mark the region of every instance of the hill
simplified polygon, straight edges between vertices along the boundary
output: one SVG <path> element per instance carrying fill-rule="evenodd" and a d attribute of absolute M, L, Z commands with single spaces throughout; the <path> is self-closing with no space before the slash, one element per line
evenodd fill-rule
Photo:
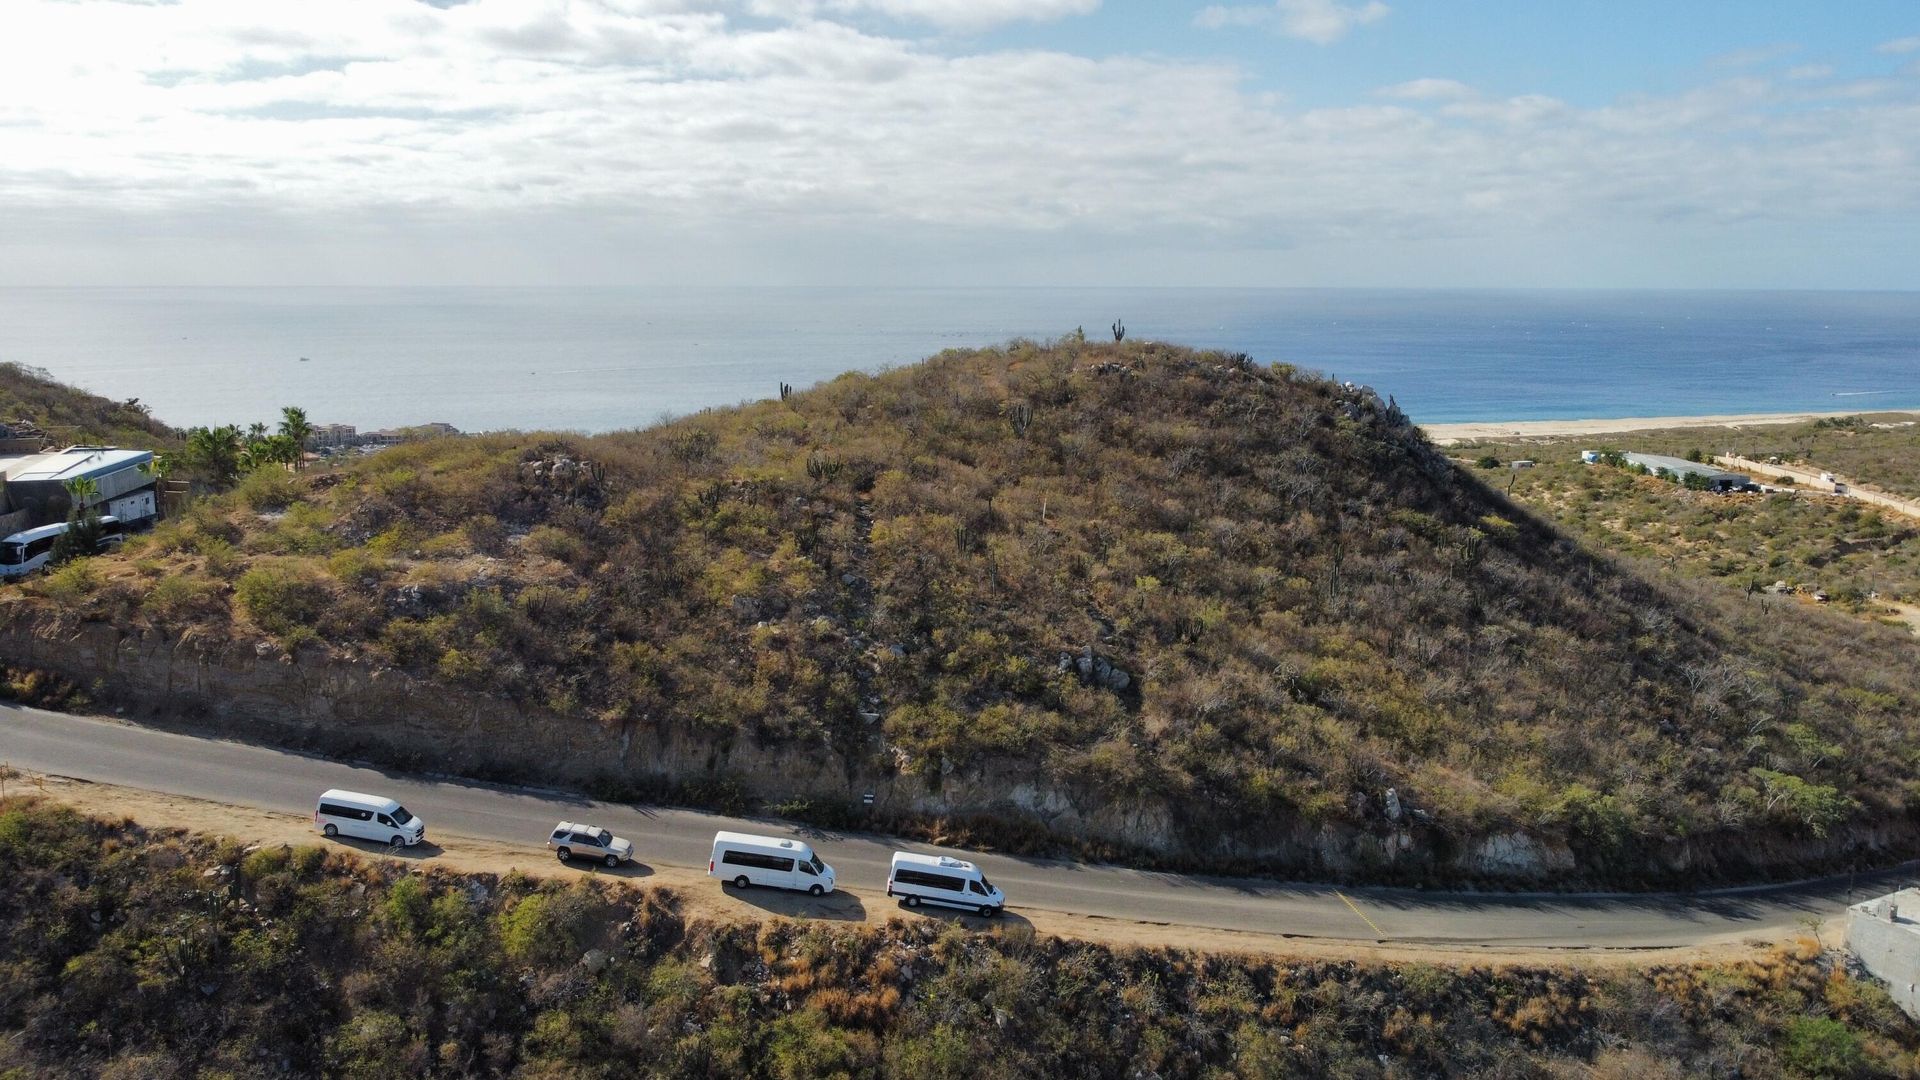
<path fill-rule="evenodd" d="M 179 443 L 178 432 L 151 417 L 147 409 L 135 400 L 118 402 L 61 384 L 45 372 L 14 363 L 0 363 L 0 428 L 23 425 L 45 435 L 49 442 L 61 446 L 78 444 L 117 445 L 142 448 L 168 448 Z"/>
<path fill-rule="evenodd" d="M 0 658 L 104 687 L 129 705 L 438 769 L 590 785 L 602 792 L 760 804 L 836 822 L 914 823 L 1010 845 L 1064 837 L 1147 861 L 1372 878 L 1635 884 L 1782 873 L 1919 851 L 1911 814 L 1920 682 L 1899 635 L 1810 615 L 1789 622 L 1722 590 L 1654 577 L 1580 546 L 1446 459 L 1371 392 L 1230 355 L 1070 341 L 958 354 L 634 432 L 602 436 L 494 435 L 406 445 L 317 476 L 261 470 L 118 556 L 81 564 L 0 599 Z M 875 820 L 849 808 L 873 791 Z"/>
<path fill-rule="evenodd" d="M 1106 947 L 1037 936 L 1019 927 L 981 934 L 938 918 L 898 919 L 879 929 L 840 928 L 828 921 L 716 924 L 686 916 L 669 889 L 416 872 L 318 847 L 256 846 L 98 821 L 18 798 L 0 802 L 0 1077 L 434 1076 L 1023 1077 L 1027 1076 L 1296 1077 L 1490 1076 L 1640 1078 L 1703 1076 L 1888 1077 L 1913 1075 L 1920 1038 L 1879 986 L 1854 980 L 1809 938 L 1797 948 L 1719 964 L 1666 964 L 1643 971 L 1286 961 Z"/>

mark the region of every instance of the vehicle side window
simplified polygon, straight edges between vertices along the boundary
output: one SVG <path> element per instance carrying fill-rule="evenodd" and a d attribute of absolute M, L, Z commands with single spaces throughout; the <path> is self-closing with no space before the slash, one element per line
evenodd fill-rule
<path fill-rule="evenodd" d="M 394 823 L 386 814 L 377 814 L 377 822 L 386 826 L 392 827 Z"/>
<path fill-rule="evenodd" d="M 896 881 L 925 887 L 957 892 L 964 891 L 965 885 L 962 879 L 948 875 L 937 874 L 903 868 L 896 871 Z"/>
<path fill-rule="evenodd" d="M 597 842 L 593 837 L 582 834 L 576 833 L 571 836 L 572 842 L 577 844 L 594 846 L 598 846 Z"/>
<path fill-rule="evenodd" d="M 796 868 L 801 872 L 810 876 L 817 876 L 816 872 L 807 862 L 798 862 Z"/>
<path fill-rule="evenodd" d="M 551 835 L 551 838 L 556 841 L 565 841 L 569 835 L 566 829 L 555 830 Z"/>
<path fill-rule="evenodd" d="M 363 809 L 354 809 L 351 814 L 360 821 L 369 821 L 373 819 L 373 812 Z"/>
<path fill-rule="evenodd" d="M 988 893 L 978 881 L 970 881 L 968 884 L 969 890 L 973 893 L 984 896 Z"/>
<path fill-rule="evenodd" d="M 727 850 L 723 855 L 721 862 L 728 865 L 736 865 L 787 872 L 791 872 L 796 864 L 794 859 L 733 850 Z"/>

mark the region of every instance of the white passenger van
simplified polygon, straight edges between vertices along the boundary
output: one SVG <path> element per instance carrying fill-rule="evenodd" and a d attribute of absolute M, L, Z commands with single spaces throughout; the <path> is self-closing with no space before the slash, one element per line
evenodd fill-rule
<path fill-rule="evenodd" d="M 993 917 L 1005 907 L 1005 896 L 973 863 L 951 857 L 925 855 L 907 852 L 895 852 L 892 857 L 886 895 L 900 897 L 907 906 L 914 907 L 925 902 L 975 910 L 982 916 Z"/>
<path fill-rule="evenodd" d="M 343 836 L 386 843 L 396 847 L 416 845 L 424 839 L 424 822 L 393 799 L 331 788 L 320 796 L 314 817 L 315 826 L 328 838 Z"/>
<path fill-rule="evenodd" d="M 742 889 L 753 885 L 802 890 L 816 896 L 832 892 L 835 886 L 835 870 L 821 861 L 808 844 L 798 840 L 742 834 L 722 831 L 716 834 L 709 864 L 709 875 L 727 881 Z"/>

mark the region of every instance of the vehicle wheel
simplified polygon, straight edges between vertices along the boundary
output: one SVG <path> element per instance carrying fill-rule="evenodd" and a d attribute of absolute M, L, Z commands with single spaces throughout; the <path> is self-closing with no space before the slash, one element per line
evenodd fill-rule
<path fill-rule="evenodd" d="M 562 846 L 557 849 L 557 856 L 560 861 L 565 862 L 570 861 L 572 854 L 570 847 Z"/>
<path fill-rule="evenodd" d="M 603 862 L 606 867 L 611 869 L 617 867 L 620 861 L 617 855 L 612 854 L 608 854 L 603 857 Z"/>
<path fill-rule="evenodd" d="M 810 895 L 817 898 L 824 895 L 824 889 L 820 884 L 815 884 L 809 887 L 809 891 Z"/>
<path fill-rule="evenodd" d="M 734 878 L 734 883 L 737 888 L 744 890 L 750 887 L 751 883 L 747 876 L 742 875 Z"/>
<path fill-rule="evenodd" d="M 904 901 L 907 906 L 916 908 L 920 905 L 921 901 L 918 896 L 908 895 Z"/>
<path fill-rule="evenodd" d="M 323 835 L 328 838 L 337 838 L 338 834 L 338 830 L 336 826 L 332 824 L 326 824 L 323 828 Z"/>
<path fill-rule="evenodd" d="M 394 848 L 399 848 L 405 846 L 404 838 L 398 835 L 394 835 L 390 840 L 390 846 Z"/>
<path fill-rule="evenodd" d="M 998 914 L 999 909 L 990 905 L 982 905 L 979 910 L 979 914 L 983 917 L 988 918 L 993 918 Z"/>

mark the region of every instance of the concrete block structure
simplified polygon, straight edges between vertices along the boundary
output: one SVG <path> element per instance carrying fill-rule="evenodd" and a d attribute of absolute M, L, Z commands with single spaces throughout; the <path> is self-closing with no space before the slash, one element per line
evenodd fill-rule
<path fill-rule="evenodd" d="M 1846 941 L 1849 951 L 1870 974 L 1887 984 L 1891 998 L 1911 1017 L 1920 1018 L 1920 923 L 1920 889 L 1909 888 L 1850 907 Z"/>

